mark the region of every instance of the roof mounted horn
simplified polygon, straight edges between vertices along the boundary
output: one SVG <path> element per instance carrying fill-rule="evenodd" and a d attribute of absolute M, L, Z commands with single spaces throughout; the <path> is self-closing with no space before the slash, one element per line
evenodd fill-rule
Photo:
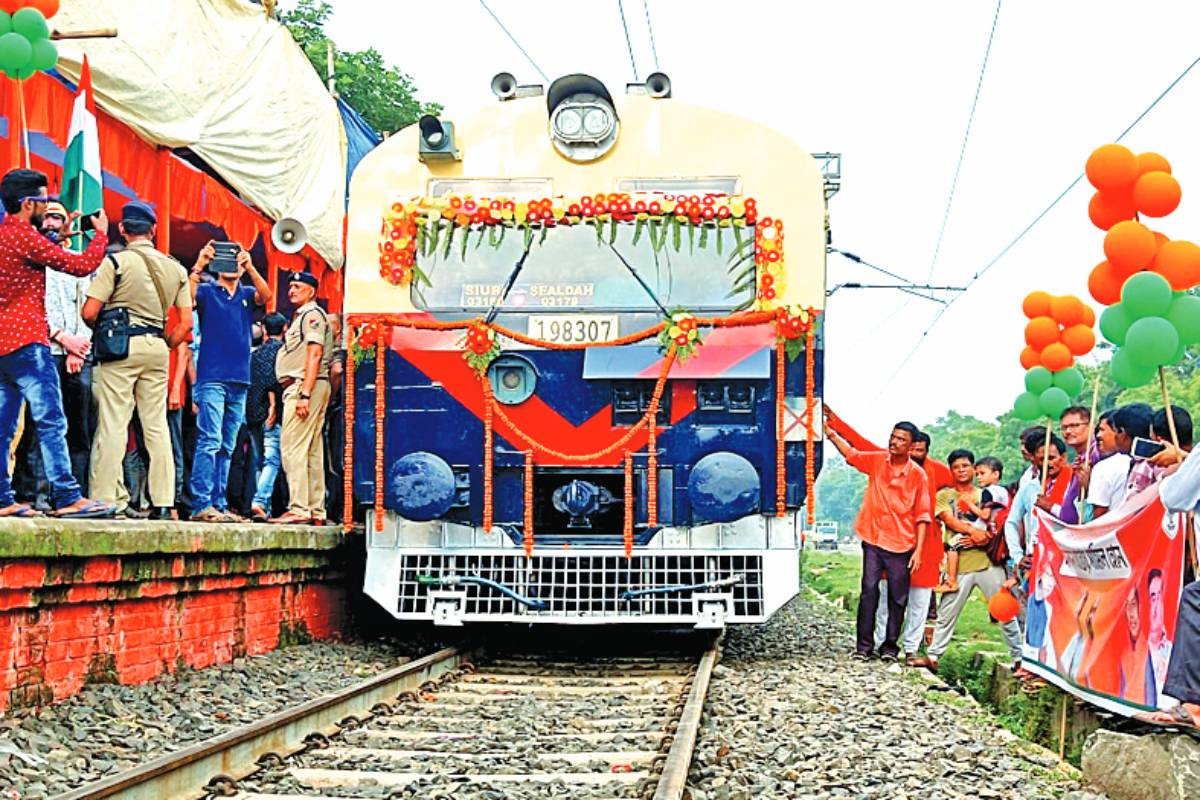
<path fill-rule="evenodd" d="M 533 84 L 520 85 L 512 74 L 507 72 L 500 72 L 493 77 L 491 83 L 491 90 L 498 100 L 505 101 L 520 98 L 538 96 L 544 93 L 543 85 Z"/>

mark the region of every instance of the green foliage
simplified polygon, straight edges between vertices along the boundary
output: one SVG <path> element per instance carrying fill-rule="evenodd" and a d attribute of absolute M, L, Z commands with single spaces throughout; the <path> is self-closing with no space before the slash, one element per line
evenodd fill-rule
<path fill-rule="evenodd" d="M 379 133 L 391 133 L 415 122 L 424 114 L 439 114 L 442 108 L 439 104 L 421 102 L 416 98 L 417 90 L 410 76 L 395 67 L 387 65 L 380 53 L 373 48 L 361 51 L 341 51 L 335 46 L 335 75 L 337 93 Z M 280 19 L 306 54 L 323 81 L 328 80 L 327 51 L 330 40 L 324 29 L 333 10 L 331 4 L 325 0 L 299 0 L 294 10 L 280 15 Z"/>
<path fill-rule="evenodd" d="M 862 495 L 867 483 L 866 475 L 849 466 L 835 450 L 830 449 L 825 460 L 815 487 L 817 512 L 820 519 L 837 521 L 840 535 L 850 534 L 853 529 L 853 523 L 861 503 Z"/>

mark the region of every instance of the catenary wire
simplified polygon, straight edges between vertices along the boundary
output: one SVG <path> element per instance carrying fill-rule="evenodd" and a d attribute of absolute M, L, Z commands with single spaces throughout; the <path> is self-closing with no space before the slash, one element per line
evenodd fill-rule
<path fill-rule="evenodd" d="M 644 13 L 648 30 L 652 53 L 656 71 L 660 70 L 654 34 L 650 14 L 648 7 L 648 0 L 643 0 L 643 5 Z"/>
<path fill-rule="evenodd" d="M 964 291 L 954 296 L 942 307 L 938 310 L 913 347 L 901 361 L 888 379 L 881 386 L 876 396 L 880 397 L 907 365 L 925 341 L 929 334 L 952 305 L 962 296 L 1018 243 L 1086 176 L 1080 172 L 1045 208 L 982 268 L 974 274 L 964 287 Z M 1124 139 L 1200 62 L 1200 57 L 1196 57 L 1114 140 L 1118 143 Z"/>
<path fill-rule="evenodd" d="M 490 8 L 484 0 L 479 0 L 480 4 L 523 55 L 548 84 L 550 80 L 546 73 L 542 70 L 525 49 L 494 12 Z"/>
<path fill-rule="evenodd" d="M 964 159 L 982 87 L 988 64 L 998 20 L 1003 0 L 997 0 L 990 31 L 978 76 L 975 91 L 961 145 L 960 150 L 935 247 L 928 272 L 927 282 L 931 281 L 940 254 L 940 250 L 956 193 L 956 189 Z"/>
<path fill-rule="evenodd" d="M 618 7 L 626 41 L 632 69 L 634 82 L 639 80 L 637 68 L 629 32 L 623 7 L 623 0 L 617 0 Z"/>

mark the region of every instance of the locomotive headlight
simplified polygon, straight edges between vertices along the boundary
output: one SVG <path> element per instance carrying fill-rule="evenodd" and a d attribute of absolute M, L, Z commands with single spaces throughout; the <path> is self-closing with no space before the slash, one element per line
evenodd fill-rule
<path fill-rule="evenodd" d="M 612 125 L 612 118 L 608 111 L 600 107 L 596 107 L 585 110 L 583 118 L 583 127 L 585 132 L 590 136 L 598 138 L 603 138 L 610 132 Z"/>
<path fill-rule="evenodd" d="M 574 139 L 580 134 L 584 127 L 584 118 L 583 111 L 576 107 L 562 107 L 556 114 L 554 120 L 554 128 L 556 135 L 565 139 Z"/>

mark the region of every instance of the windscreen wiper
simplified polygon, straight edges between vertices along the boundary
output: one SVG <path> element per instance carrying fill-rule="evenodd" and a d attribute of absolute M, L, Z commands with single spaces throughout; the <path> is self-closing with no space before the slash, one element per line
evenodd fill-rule
<path fill-rule="evenodd" d="M 512 289 L 517 279 L 530 252 L 530 246 L 526 246 L 525 250 L 515 265 L 507 279 L 501 294 L 489 309 L 485 319 L 485 323 L 491 324 L 499 312 L 499 308 L 504 303 Z"/>
<path fill-rule="evenodd" d="M 636 270 L 623 256 L 611 242 L 608 246 L 639 284 L 665 317 L 670 315 L 668 311 L 651 288 L 639 274 Z"/>

